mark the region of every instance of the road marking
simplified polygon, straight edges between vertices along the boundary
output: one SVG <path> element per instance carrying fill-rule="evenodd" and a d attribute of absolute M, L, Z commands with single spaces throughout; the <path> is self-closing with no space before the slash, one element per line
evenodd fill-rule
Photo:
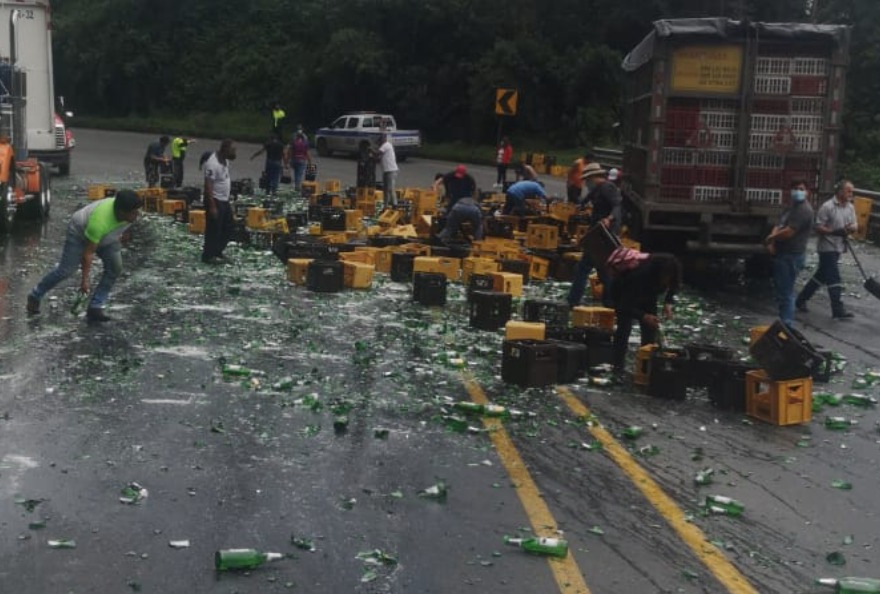
<path fill-rule="evenodd" d="M 758 594 L 744 575 L 712 544 L 708 540 L 705 534 L 695 525 L 686 521 L 684 512 L 662 489 L 659 485 L 632 457 L 629 453 L 606 429 L 596 424 L 588 428 L 590 432 L 602 445 L 605 451 L 671 526 L 700 560 L 727 590 L 733 594 Z M 579 417 L 590 416 L 590 410 L 566 387 L 558 386 L 557 391 L 571 411 Z"/>
<path fill-rule="evenodd" d="M 516 486 L 516 491 L 536 535 L 543 536 L 556 536 L 548 531 L 548 527 L 556 527 L 557 523 L 541 496 L 536 484 L 531 476 L 500 419 L 484 417 L 483 423 L 510 478 Z M 547 559 L 560 592 L 575 594 L 590 594 L 582 573 L 573 556 L 570 554 L 563 559 Z M 480 386 L 467 372 L 462 373 L 464 385 L 472 400 L 480 404 L 488 404 L 489 400 Z"/>

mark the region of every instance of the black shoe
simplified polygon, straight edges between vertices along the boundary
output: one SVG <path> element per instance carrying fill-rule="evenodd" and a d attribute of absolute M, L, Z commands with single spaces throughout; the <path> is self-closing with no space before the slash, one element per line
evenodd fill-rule
<path fill-rule="evenodd" d="M 854 316 L 854 314 L 850 312 L 845 310 L 841 310 L 841 311 L 834 313 L 833 316 L 834 319 L 852 319 Z"/>
<path fill-rule="evenodd" d="M 106 315 L 103 308 L 96 308 L 88 308 L 86 313 L 86 317 L 89 322 L 105 322 L 110 321 L 114 319 Z"/>
<path fill-rule="evenodd" d="M 796 310 L 803 313 L 807 313 L 809 311 L 807 307 L 805 302 L 801 302 L 797 301 L 795 304 Z"/>
<path fill-rule="evenodd" d="M 27 305 L 26 307 L 28 315 L 36 315 L 40 313 L 40 302 L 41 301 L 30 295 L 28 295 L 27 300 Z"/>

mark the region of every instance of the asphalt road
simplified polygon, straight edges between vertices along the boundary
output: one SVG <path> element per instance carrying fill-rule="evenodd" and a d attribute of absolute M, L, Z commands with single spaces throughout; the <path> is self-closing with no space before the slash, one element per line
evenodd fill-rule
<path fill-rule="evenodd" d="M 67 216 L 81 203 L 89 182 L 138 182 L 146 135 L 79 131 L 71 178 L 55 178 L 53 214 L 45 225 L 24 225 L 0 244 L 0 592 L 22 594 L 145 592 L 177 593 L 350 592 L 444 593 L 449 592 L 814 592 L 816 576 L 878 575 L 878 415 L 876 409 L 828 408 L 803 426 L 775 427 L 712 408 L 699 390 L 680 403 L 650 398 L 628 387 L 596 387 L 580 382 L 563 388 L 519 390 L 500 382 L 500 334 L 469 330 L 463 290 L 452 284 L 446 309 L 425 309 L 412 304 L 407 286 L 377 275 L 373 290 L 317 295 L 286 283 L 282 264 L 262 250 L 229 248 L 234 265 L 216 268 L 198 264 L 200 240 L 163 216 L 143 216 L 123 257 L 127 271 L 112 294 L 110 325 L 91 326 L 67 312 L 74 284 L 58 287 L 38 318 L 24 317 L 25 294 L 56 261 Z M 741 350 L 749 328 L 772 319 L 768 287 L 743 285 L 727 270 L 718 272 L 713 293 L 686 292 L 668 333 L 674 341 L 712 341 Z M 821 391 L 848 392 L 857 373 L 880 368 L 880 334 L 875 301 L 858 288 L 855 269 L 847 264 L 848 302 L 858 316 L 851 323 L 831 321 L 825 296 L 817 296 L 801 319 L 806 337 L 849 358 L 847 368 Z M 472 434 L 450 431 L 439 417 L 448 401 L 483 398 L 534 413 L 534 418 L 470 423 L 490 430 Z M 246 574 L 214 572 L 213 551 L 245 546 L 292 555 Z M 530 532 L 549 535 L 560 529 L 571 545 L 567 561 L 548 561 L 504 545 L 502 536 Z M 699 504 L 709 492 L 734 497 L 747 506 L 743 517 L 701 516 Z M 401 185 L 425 185 L 448 164 L 413 159 L 402 166 Z M 356 164 L 351 159 L 321 159 L 321 175 L 352 183 Z M 137 506 L 119 503 L 120 490 L 133 480 L 145 485 L 150 495 Z M 558 298 L 567 290 L 564 283 L 537 283 L 527 287 L 527 297 Z M 258 177 L 259 164 L 246 161 L 256 147 L 242 146 L 233 176 Z M 223 360 L 262 372 L 254 379 L 225 379 L 220 370 Z M 823 427 L 825 415 L 843 415 L 859 422 L 843 433 Z M 444 503 L 418 496 L 419 491 L 442 481 L 450 488 Z M 348 431 L 335 433 L 332 420 L 341 407 L 350 410 Z M 693 476 L 708 466 L 716 470 L 712 487 L 695 486 Z M 880 268 L 877 248 L 858 246 L 871 271 Z M 630 424 L 647 430 L 634 444 L 620 436 Z M 61 538 L 76 540 L 76 549 L 52 549 L 46 542 Z M 379 548 L 397 563 L 356 558 Z M 473 168 L 481 185 L 492 182 L 491 168 Z M 295 547 L 291 538 L 312 541 L 314 553 Z M 842 552 L 846 565 L 831 565 L 825 557 Z M 852 483 L 851 491 L 831 488 L 837 478 Z M 173 549 L 168 542 L 189 539 L 189 548 Z M 660 449 L 656 455 L 638 455 L 649 444 Z M 446 361 L 464 358 L 466 373 Z M 598 440 L 602 450 L 584 448 Z"/>

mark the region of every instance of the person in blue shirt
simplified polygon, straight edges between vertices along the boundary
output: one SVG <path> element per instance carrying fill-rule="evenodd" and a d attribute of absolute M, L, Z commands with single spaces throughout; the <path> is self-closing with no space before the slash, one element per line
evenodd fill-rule
<path fill-rule="evenodd" d="M 540 198 L 546 200 L 547 196 L 543 186 L 537 182 L 533 181 L 523 180 L 510 185 L 506 193 L 506 200 L 502 212 L 503 215 L 507 215 L 526 216 L 534 214 L 526 202 L 527 199 L 534 198 Z"/>

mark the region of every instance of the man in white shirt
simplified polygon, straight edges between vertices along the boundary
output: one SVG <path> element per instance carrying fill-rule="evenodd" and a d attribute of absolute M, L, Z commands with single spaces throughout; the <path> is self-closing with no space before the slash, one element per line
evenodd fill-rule
<path fill-rule="evenodd" d="M 210 264 L 225 263 L 223 252 L 233 234 L 234 228 L 232 212 L 229 202 L 231 187 L 231 181 L 229 171 L 229 161 L 236 159 L 236 148 L 234 142 L 230 139 L 223 139 L 221 143 L 219 150 L 211 155 L 207 160 L 204 166 L 205 179 L 204 190 L 204 196 L 206 211 L 206 223 L 202 262 Z"/>
<path fill-rule="evenodd" d="M 395 151 L 388 135 L 384 133 L 380 139 L 380 145 L 377 151 L 378 159 L 382 167 L 383 173 L 383 193 L 384 203 L 386 207 L 395 207 L 397 203 L 396 188 L 396 182 L 399 168 L 397 164 Z"/>

